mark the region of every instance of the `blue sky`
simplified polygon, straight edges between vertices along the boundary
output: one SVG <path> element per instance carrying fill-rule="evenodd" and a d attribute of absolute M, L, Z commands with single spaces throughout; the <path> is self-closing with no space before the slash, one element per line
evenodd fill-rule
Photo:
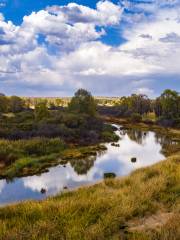
<path fill-rule="evenodd" d="M 0 0 L 0 91 L 8 95 L 47 96 L 68 96 L 73 94 L 75 90 L 82 87 L 91 91 L 96 95 L 117 96 L 128 95 L 132 93 L 142 93 L 154 97 L 161 93 L 165 88 L 171 88 L 180 92 L 180 19 L 179 15 L 180 9 L 180 0 L 122 0 L 86 1 L 80 0 L 76 1 L 56 0 Z"/>

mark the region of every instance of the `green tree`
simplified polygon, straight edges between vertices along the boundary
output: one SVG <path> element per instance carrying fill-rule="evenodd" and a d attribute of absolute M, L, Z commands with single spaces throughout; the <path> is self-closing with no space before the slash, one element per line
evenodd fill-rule
<path fill-rule="evenodd" d="M 140 95 L 134 94 L 133 93 L 129 99 L 129 106 L 133 113 L 137 113 L 141 115 L 146 114 L 150 111 L 150 101 L 146 95 L 138 94 Z"/>
<path fill-rule="evenodd" d="M 23 110 L 25 106 L 25 104 L 24 100 L 19 97 L 15 96 L 11 96 L 13 97 L 10 97 L 9 102 L 9 107 L 11 112 L 15 113 L 19 112 Z"/>
<path fill-rule="evenodd" d="M 180 117 L 180 97 L 178 93 L 178 92 L 168 89 L 164 91 L 159 98 L 156 99 L 155 107 L 155 111 L 157 116 L 162 116 L 163 118 L 170 119 L 174 119 Z"/>
<path fill-rule="evenodd" d="M 9 108 L 9 101 L 7 97 L 2 95 L 0 95 L 0 113 L 4 113 L 8 112 Z"/>
<path fill-rule="evenodd" d="M 55 105 L 59 107 L 59 106 L 63 106 L 63 100 L 59 98 L 55 99 Z"/>
<path fill-rule="evenodd" d="M 38 120 L 38 121 L 48 117 L 49 115 L 49 113 L 47 105 L 47 101 L 40 101 L 36 103 L 35 104 L 35 108 L 34 112 L 36 120 Z"/>
<path fill-rule="evenodd" d="M 69 110 L 70 111 L 78 113 L 83 113 L 91 116 L 95 116 L 97 112 L 96 111 L 97 105 L 95 100 L 92 96 L 91 93 L 83 89 L 79 89 L 75 94 L 75 95 L 71 100 L 68 106 Z"/>

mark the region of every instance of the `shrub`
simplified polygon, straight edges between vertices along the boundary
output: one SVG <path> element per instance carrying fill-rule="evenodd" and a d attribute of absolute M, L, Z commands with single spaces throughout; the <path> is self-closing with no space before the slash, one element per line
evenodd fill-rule
<path fill-rule="evenodd" d="M 133 122 L 137 123 L 142 121 L 142 116 L 141 115 L 137 113 L 133 113 L 131 116 L 131 118 L 130 118 L 132 122 Z"/>

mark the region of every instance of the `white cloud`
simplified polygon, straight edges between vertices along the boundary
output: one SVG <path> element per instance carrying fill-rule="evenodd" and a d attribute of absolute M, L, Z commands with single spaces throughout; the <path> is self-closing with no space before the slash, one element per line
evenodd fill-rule
<path fill-rule="evenodd" d="M 86 6 L 75 4 L 77 3 L 70 3 L 66 6 L 56 6 L 48 7 L 47 10 L 51 13 L 58 15 L 56 16 L 61 16 L 64 21 L 65 21 L 72 24 L 77 23 L 92 23 L 96 25 L 103 26 L 119 24 L 123 10 L 119 5 L 116 5 L 111 2 L 107 0 L 103 1 L 97 2 L 96 9 L 92 9 Z"/>
<path fill-rule="evenodd" d="M 180 22 L 179 20 L 180 8 L 159 8 L 158 4 L 155 5 L 157 10 L 150 22 L 148 17 L 144 14 L 138 19 L 134 23 L 130 21 L 132 27 L 124 28 L 123 37 L 128 41 L 118 47 L 109 46 L 101 42 L 101 37 L 105 34 L 106 26 L 121 24 L 122 12 L 122 8 L 108 1 L 102 1 L 97 4 L 96 10 L 94 9 L 73 3 L 71 3 L 66 6 L 54 6 L 38 12 L 34 12 L 30 15 L 24 17 L 22 25 L 16 26 L 11 22 L 6 22 L 1 14 L 0 17 L 0 80 L 4 86 L 12 89 L 16 87 L 28 89 L 49 89 L 49 91 L 59 91 L 68 93 L 73 91 L 77 88 L 82 87 L 88 88 L 99 94 L 112 94 L 129 94 L 133 91 L 154 95 L 155 93 L 153 89 L 160 76 L 165 74 L 180 76 L 180 44 L 179 40 L 180 32 Z M 158 78 L 155 82 L 154 79 L 158 74 Z M 39 38 L 43 38 L 40 43 Z M 42 90 L 39 94 L 43 94 Z"/>

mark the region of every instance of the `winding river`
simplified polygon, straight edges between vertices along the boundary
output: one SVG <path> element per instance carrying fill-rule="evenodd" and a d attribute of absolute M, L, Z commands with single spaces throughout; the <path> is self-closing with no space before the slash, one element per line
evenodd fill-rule
<path fill-rule="evenodd" d="M 162 153 L 162 147 L 168 140 L 161 136 L 159 136 L 154 132 L 148 132 L 133 130 L 128 130 L 116 125 L 118 129 L 117 133 L 121 138 L 115 147 L 112 143 L 105 144 L 107 148 L 107 151 L 99 153 L 96 157 L 93 156 L 88 159 L 71 161 L 65 165 L 61 165 L 50 168 L 48 172 L 43 174 L 15 179 L 11 182 L 4 180 L 0 180 L 0 205 L 2 206 L 8 204 L 30 199 L 42 199 L 56 194 L 67 189 L 73 189 L 80 186 L 94 183 L 102 179 L 105 173 L 112 172 L 119 176 L 129 175 L 133 170 L 154 164 L 165 159 L 165 157 Z M 136 162 L 132 162 L 132 158 L 136 158 Z"/>

